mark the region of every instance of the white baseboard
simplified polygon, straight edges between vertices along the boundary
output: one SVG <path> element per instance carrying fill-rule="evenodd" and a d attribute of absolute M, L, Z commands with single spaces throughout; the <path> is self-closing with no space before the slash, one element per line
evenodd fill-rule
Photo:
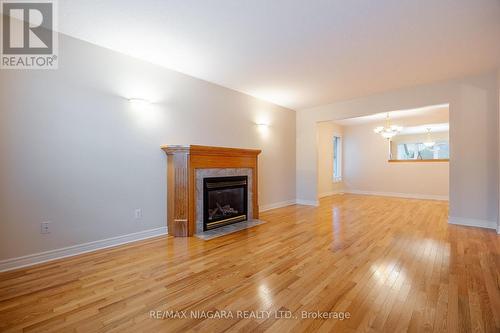
<path fill-rule="evenodd" d="M 292 199 L 294 200 L 290 200 L 261 206 L 259 208 L 259 212 L 264 212 L 270 210 L 284 207 L 297 204 L 299 205 L 318 206 L 319 206 L 319 202 L 317 201 L 306 200 L 296 199 Z"/>
<path fill-rule="evenodd" d="M 162 227 L 160 228 L 152 229 L 105 239 L 52 250 L 15 258 L 8 259 L 0 261 L 0 272 L 6 271 L 41 263 L 63 258 L 107 248 L 158 236 L 167 234 L 167 227 Z"/>
<path fill-rule="evenodd" d="M 448 221 L 449 224 L 459 225 L 464 226 L 477 227 L 491 229 L 497 230 L 498 226 L 496 221 L 492 221 L 476 219 L 457 217 L 453 217 L 449 216 Z"/>
<path fill-rule="evenodd" d="M 318 194 L 318 197 L 321 198 L 334 195 L 343 194 L 344 192 L 345 191 L 336 190 L 338 191 L 333 191 L 325 192 Z"/>
<path fill-rule="evenodd" d="M 301 205 L 315 206 L 319 206 L 319 204 L 318 200 L 313 201 L 313 200 L 296 199 L 296 204 Z"/>
<path fill-rule="evenodd" d="M 450 197 L 446 196 L 435 195 L 419 194 L 407 193 L 385 192 L 370 191 L 356 190 L 346 190 L 343 192 L 347 193 L 365 195 L 386 196 L 391 197 L 395 197 L 415 199 L 434 200 L 448 201 Z"/>
<path fill-rule="evenodd" d="M 292 200 L 284 201 L 271 204 L 263 205 L 259 206 L 259 212 L 264 212 L 270 210 L 284 207 L 296 204 L 296 200 L 294 199 Z"/>

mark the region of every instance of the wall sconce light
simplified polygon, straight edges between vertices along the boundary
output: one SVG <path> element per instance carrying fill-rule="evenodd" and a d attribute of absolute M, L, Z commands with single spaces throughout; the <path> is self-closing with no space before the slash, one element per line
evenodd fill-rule
<path fill-rule="evenodd" d="M 255 123 L 257 130 L 260 134 L 263 139 L 264 137 L 264 139 L 268 137 L 270 133 L 270 127 L 269 123 L 265 122 L 257 122 L 259 123 Z"/>
<path fill-rule="evenodd" d="M 149 106 L 151 104 L 148 100 L 139 98 L 131 98 L 127 100 L 129 101 L 129 102 L 133 107 L 142 108 Z"/>

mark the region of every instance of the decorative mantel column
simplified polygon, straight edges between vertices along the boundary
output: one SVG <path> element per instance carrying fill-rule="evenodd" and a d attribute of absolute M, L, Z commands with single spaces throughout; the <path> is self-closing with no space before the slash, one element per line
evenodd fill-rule
<path fill-rule="evenodd" d="M 195 230 L 196 210 L 195 194 L 196 186 L 196 169 L 231 168 L 251 168 L 253 173 L 252 192 L 252 197 L 253 205 L 252 210 L 254 220 L 259 217 L 258 198 L 258 163 L 257 158 L 261 151 L 254 149 L 247 149 L 216 147 L 193 145 L 182 146 L 178 145 L 167 145 L 160 147 L 167 153 L 167 216 L 168 234 L 178 237 L 192 236 Z"/>

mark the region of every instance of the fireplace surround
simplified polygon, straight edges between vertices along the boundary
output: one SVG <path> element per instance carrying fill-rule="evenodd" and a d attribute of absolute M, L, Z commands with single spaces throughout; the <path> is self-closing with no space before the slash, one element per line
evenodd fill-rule
<path fill-rule="evenodd" d="M 203 232 L 203 213 L 202 209 L 203 199 L 202 189 L 203 183 L 202 178 L 213 177 L 247 176 L 248 199 L 247 204 L 247 219 L 250 220 L 259 218 L 258 195 L 258 156 L 261 151 L 256 149 L 248 149 L 189 145 L 185 146 L 177 145 L 166 145 L 161 147 L 167 155 L 167 222 L 169 234 L 178 237 L 192 236 L 196 233 Z"/>
<path fill-rule="evenodd" d="M 247 216 L 248 220 L 254 220 L 253 213 L 253 173 L 251 168 L 201 168 L 196 170 L 195 175 L 195 214 L 195 227 L 194 225 L 195 234 L 199 234 L 205 232 L 203 211 L 204 203 L 203 201 L 204 197 L 204 178 L 227 177 L 234 177 L 245 176 L 247 179 Z"/>

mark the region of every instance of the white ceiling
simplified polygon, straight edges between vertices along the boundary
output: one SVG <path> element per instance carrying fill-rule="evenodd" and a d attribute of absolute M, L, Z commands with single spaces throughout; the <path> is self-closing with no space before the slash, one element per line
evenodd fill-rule
<path fill-rule="evenodd" d="M 406 127 L 404 127 L 400 133 L 402 135 L 420 134 L 427 133 L 429 128 L 431 133 L 447 132 L 449 131 L 449 123 L 436 123 L 432 124 L 428 124 L 416 126 Z"/>
<path fill-rule="evenodd" d="M 399 119 L 420 117 L 428 119 L 439 117 L 442 119 L 444 118 L 448 119 L 449 109 L 449 104 L 441 104 L 439 105 L 435 105 L 427 106 L 419 108 L 402 110 L 389 110 L 386 112 L 373 114 L 371 115 L 345 119 L 333 121 L 333 122 L 342 126 L 352 126 L 365 124 L 372 123 L 379 123 L 386 118 L 389 112 L 390 120 L 395 120 Z"/>
<path fill-rule="evenodd" d="M 162 0 L 59 0 L 59 30 L 69 35 L 127 54 L 294 109 L 301 109 L 388 90 L 472 74 L 500 66 L 500 0 L 349 0 Z"/>

